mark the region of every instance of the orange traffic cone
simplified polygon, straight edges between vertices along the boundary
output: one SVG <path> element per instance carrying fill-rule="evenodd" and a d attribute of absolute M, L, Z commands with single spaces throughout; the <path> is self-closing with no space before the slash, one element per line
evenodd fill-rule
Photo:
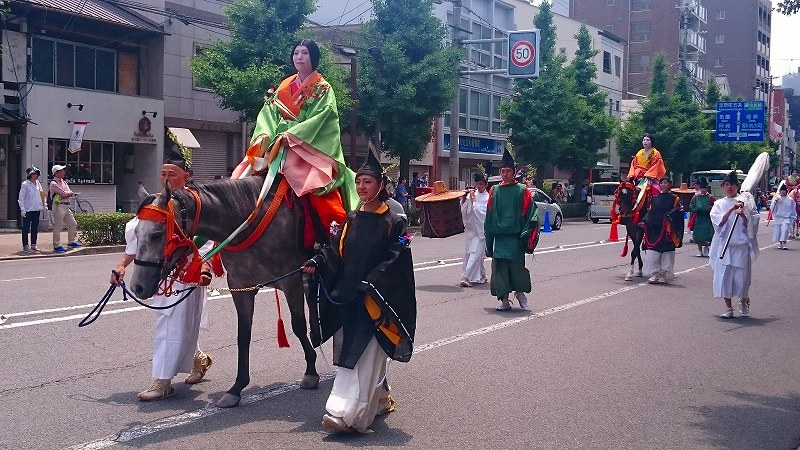
<path fill-rule="evenodd" d="M 612 220 L 610 234 L 608 240 L 610 242 L 619 242 L 619 240 L 617 228 L 617 223 L 613 221 Z"/>

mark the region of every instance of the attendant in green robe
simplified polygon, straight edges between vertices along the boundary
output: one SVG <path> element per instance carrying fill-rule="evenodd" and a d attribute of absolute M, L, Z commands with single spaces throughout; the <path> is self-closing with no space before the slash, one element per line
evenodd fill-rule
<path fill-rule="evenodd" d="M 690 210 L 694 214 L 693 233 L 693 239 L 698 248 L 698 257 L 709 257 L 709 247 L 714 234 L 713 224 L 709 215 L 716 197 L 710 194 L 708 182 L 704 177 L 699 182 L 698 193 L 694 196 L 690 202 Z"/>
<path fill-rule="evenodd" d="M 492 267 L 490 285 L 491 294 L 497 297 L 500 304 L 496 309 L 500 311 L 511 310 L 510 292 L 514 292 L 521 308 L 528 309 L 528 301 L 524 293 L 531 293 L 531 280 L 529 271 L 525 267 L 525 248 L 521 235 L 537 222 L 536 207 L 526 186 L 515 181 L 515 162 L 506 149 L 503 157 L 500 171 L 501 183 L 491 188 L 484 227 L 486 238 L 486 255 L 492 258 Z"/>

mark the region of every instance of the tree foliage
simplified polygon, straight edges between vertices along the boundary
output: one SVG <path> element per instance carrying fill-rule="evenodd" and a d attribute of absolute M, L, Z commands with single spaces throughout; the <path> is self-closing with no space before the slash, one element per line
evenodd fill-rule
<path fill-rule="evenodd" d="M 264 104 L 264 96 L 269 88 L 277 86 L 283 78 L 295 72 L 292 62 L 291 53 L 293 43 L 301 37 L 310 37 L 309 33 L 301 28 L 307 15 L 315 10 L 315 0 L 239 0 L 223 10 L 230 30 L 230 40 L 216 40 L 212 46 L 203 50 L 202 54 L 192 59 L 190 65 L 197 82 L 211 88 L 220 98 L 220 105 L 224 108 L 240 112 L 243 120 L 253 121 Z M 347 117 L 342 112 L 349 109 L 350 101 L 344 85 L 341 70 L 334 62 L 327 47 L 320 44 L 323 55 L 318 69 L 331 84 L 335 92 L 341 117 Z"/>
<path fill-rule="evenodd" d="M 791 15 L 796 13 L 800 11 L 800 0 L 784 0 L 777 4 L 777 10 L 781 13 L 785 15 Z"/>
<path fill-rule="evenodd" d="M 373 0 L 374 19 L 365 25 L 365 35 L 374 40 L 363 45 L 370 49 L 369 56 L 360 59 L 358 76 L 359 94 L 359 118 L 362 133 L 374 137 L 376 121 L 380 120 L 382 150 L 392 157 L 400 158 L 400 175 L 407 177 L 410 160 L 421 159 L 431 136 L 431 121 L 448 109 L 456 92 L 458 81 L 457 67 L 461 57 L 460 51 L 442 45 L 446 34 L 446 28 L 433 14 L 433 0 Z"/>

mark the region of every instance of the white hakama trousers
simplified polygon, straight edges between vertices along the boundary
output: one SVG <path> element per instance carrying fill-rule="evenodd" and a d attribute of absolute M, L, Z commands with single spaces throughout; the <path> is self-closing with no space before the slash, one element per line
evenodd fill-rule
<path fill-rule="evenodd" d="M 787 242 L 792 226 L 792 220 L 782 220 L 780 221 L 776 220 L 774 224 L 772 239 L 775 242 Z"/>
<path fill-rule="evenodd" d="M 389 390 L 383 387 L 389 383 L 376 387 L 384 377 L 386 370 L 386 354 L 373 336 L 369 343 L 353 369 L 338 367 L 331 393 L 326 404 L 326 410 L 330 415 L 343 418 L 345 423 L 360 432 L 365 432 L 372 423 L 377 414 L 383 411 L 386 406 Z"/>
<path fill-rule="evenodd" d="M 485 250 L 485 239 L 480 239 L 480 245 L 474 246 L 477 249 L 473 251 L 468 251 L 465 255 L 462 267 L 462 281 L 468 281 L 471 283 L 485 283 L 488 279 L 487 273 L 484 262 Z"/>
<path fill-rule="evenodd" d="M 745 267 L 741 267 L 719 264 L 714 271 L 712 285 L 714 297 L 719 298 L 749 298 L 749 290 L 751 282 L 752 265 L 748 263 Z"/>
<path fill-rule="evenodd" d="M 652 250 L 647 250 L 644 255 L 643 270 L 643 274 L 648 277 L 655 275 L 661 275 L 669 279 L 674 278 L 674 269 L 675 251 L 664 252 L 662 253 Z"/>
<path fill-rule="evenodd" d="M 164 310 L 157 310 L 158 317 L 156 321 L 154 337 L 152 372 L 152 378 L 157 379 L 170 380 L 180 373 L 191 373 L 195 354 L 198 349 L 199 330 L 202 326 L 207 329 L 206 318 L 203 313 L 206 295 L 204 288 L 198 287 L 183 301 L 174 307 Z M 154 305 L 161 306 L 166 306 L 178 300 L 180 296 L 163 297 L 154 297 Z M 176 283 L 174 289 L 180 289 L 184 287 Z"/>

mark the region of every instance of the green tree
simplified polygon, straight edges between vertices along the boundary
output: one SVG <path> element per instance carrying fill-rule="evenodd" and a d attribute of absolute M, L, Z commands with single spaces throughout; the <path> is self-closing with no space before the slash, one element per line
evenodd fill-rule
<path fill-rule="evenodd" d="M 606 147 L 616 124 L 615 119 L 606 112 L 606 93 L 600 90 L 595 82 L 597 74 L 597 68 L 592 59 L 599 51 L 593 50 L 591 37 L 586 26 L 582 25 L 575 37 L 578 44 L 574 59 L 567 69 L 567 73 L 574 79 L 574 93 L 576 97 L 577 112 L 578 118 L 572 127 L 574 137 L 570 150 L 561 152 L 556 162 L 560 168 L 572 169 L 578 173 L 583 173 L 588 169 L 594 167 L 596 163 L 609 155 L 598 151 Z"/>
<path fill-rule="evenodd" d="M 433 0 L 373 0 L 374 19 L 365 24 L 365 35 L 375 40 L 364 45 L 370 48 L 369 56 L 360 60 L 358 76 L 359 94 L 359 119 L 363 132 L 369 136 L 374 136 L 376 123 L 380 124 L 382 150 L 390 156 L 400 159 L 400 174 L 407 178 L 410 161 L 422 158 L 432 132 L 431 121 L 448 109 L 457 90 L 459 76 L 456 68 L 462 56 L 460 51 L 443 45 L 447 29 L 433 14 Z"/>
<path fill-rule="evenodd" d="M 556 28 L 553 22 L 553 15 L 549 2 L 542 2 L 538 13 L 534 19 L 534 28 L 540 30 L 540 71 L 538 79 L 517 79 L 514 83 L 514 97 L 500 106 L 506 127 L 511 129 L 509 140 L 513 145 L 517 153 L 519 162 L 525 162 L 540 166 L 547 164 L 558 164 L 562 152 L 571 151 L 575 134 L 573 127 L 579 121 L 581 107 L 574 93 L 577 89 L 575 79 L 567 75 L 563 66 L 565 62 L 565 56 L 555 54 Z M 571 162 L 566 158 L 561 158 L 566 163 Z"/>
<path fill-rule="evenodd" d="M 797 13 L 800 9 L 800 0 L 784 0 L 777 4 L 777 10 L 781 13 L 785 15 L 791 15 Z"/>
<path fill-rule="evenodd" d="M 270 87 L 276 87 L 285 76 L 295 72 L 290 54 L 293 43 L 301 37 L 310 37 L 307 31 L 301 29 L 307 15 L 315 10 L 315 0 L 238 0 L 223 10 L 230 30 L 230 40 L 216 40 L 212 46 L 203 50 L 202 54 L 192 59 L 190 65 L 196 80 L 204 86 L 209 86 L 220 98 L 220 105 L 224 108 L 240 112 L 243 120 L 253 121 L 264 104 L 264 96 Z M 337 103 L 341 117 L 348 117 L 342 112 L 348 109 L 351 103 L 344 85 L 341 71 L 331 58 L 330 51 L 326 46 L 320 45 L 323 54 L 319 70 L 331 84 L 337 97 Z"/>

